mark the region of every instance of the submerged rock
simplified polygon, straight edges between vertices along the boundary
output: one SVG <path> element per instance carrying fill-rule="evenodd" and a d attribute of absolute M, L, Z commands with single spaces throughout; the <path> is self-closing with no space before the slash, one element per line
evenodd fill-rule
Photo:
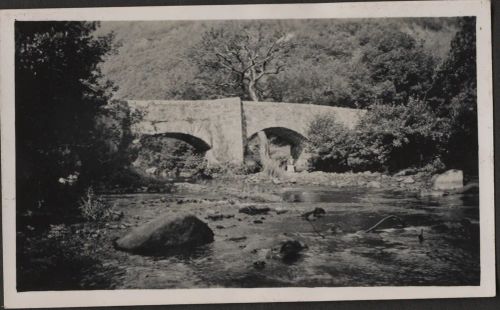
<path fill-rule="evenodd" d="M 445 195 L 445 193 L 444 191 L 430 190 L 423 190 L 420 192 L 420 196 L 423 197 L 429 196 L 430 197 L 440 197 Z"/>
<path fill-rule="evenodd" d="M 270 210 L 270 208 L 268 207 L 261 207 L 261 208 L 254 206 L 246 206 L 239 209 L 239 213 L 244 213 L 250 215 L 254 215 L 267 214 Z"/>
<path fill-rule="evenodd" d="M 257 261 L 253 263 L 253 267 L 258 270 L 261 270 L 265 268 L 266 262 L 264 261 Z"/>
<path fill-rule="evenodd" d="M 343 232 L 340 226 L 336 224 L 327 224 L 327 226 L 329 226 L 328 232 L 330 232 L 332 234 L 336 234 L 341 233 Z"/>
<path fill-rule="evenodd" d="M 219 220 L 232 218 L 235 216 L 232 214 L 209 214 L 205 217 L 213 221 L 219 221 Z"/>
<path fill-rule="evenodd" d="M 216 221 L 221 220 L 225 217 L 221 214 L 208 214 L 206 217 L 206 219 L 211 219 L 209 220 Z"/>
<path fill-rule="evenodd" d="M 279 179 L 274 178 L 273 180 L 272 178 L 272 183 L 278 185 L 282 183 Z"/>
<path fill-rule="evenodd" d="M 283 243 L 280 249 L 280 252 L 282 256 L 283 261 L 293 261 L 297 260 L 301 251 L 306 248 L 306 246 L 300 242 L 296 240 L 288 240 Z"/>
<path fill-rule="evenodd" d="M 325 215 L 326 213 L 326 211 L 322 208 L 317 207 L 312 211 L 310 211 L 303 214 L 301 215 L 306 219 L 310 219 L 310 215 L 311 216 L 315 218 L 321 217 Z"/>
<path fill-rule="evenodd" d="M 463 187 L 463 172 L 460 170 L 453 169 L 447 171 L 442 174 L 436 175 L 433 178 L 433 190 L 452 190 L 459 189 Z"/>
<path fill-rule="evenodd" d="M 246 236 L 243 236 L 239 237 L 233 237 L 226 239 L 229 241 L 238 242 L 246 240 L 247 238 Z"/>
<path fill-rule="evenodd" d="M 411 184 L 415 183 L 415 180 L 411 177 L 408 177 L 404 178 L 401 182 L 405 184 Z"/>
<path fill-rule="evenodd" d="M 313 214 L 316 216 L 321 216 L 326 214 L 326 211 L 322 208 L 317 207 L 313 210 Z"/>
<path fill-rule="evenodd" d="M 115 241 L 115 247 L 120 250 L 126 251 L 139 254 L 154 255 L 165 255 L 170 251 L 198 246 L 209 243 L 214 242 L 214 234 L 207 224 L 203 222 L 193 215 L 184 215 L 180 216 L 164 216 L 138 227 L 134 229 L 124 236 Z"/>
<path fill-rule="evenodd" d="M 283 207 L 276 207 L 274 210 L 278 215 L 283 214 L 288 212 L 288 210 Z"/>
<path fill-rule="evenodd" d="M 381 183 L 377 181 L 372 181 L 367 183 L 367 187 L 374 188 L 381 188 Z"/>

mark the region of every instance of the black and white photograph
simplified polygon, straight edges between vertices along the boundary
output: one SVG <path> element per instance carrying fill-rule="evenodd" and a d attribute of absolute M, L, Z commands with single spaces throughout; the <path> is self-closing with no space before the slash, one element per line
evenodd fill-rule
<path fill-rule="evenodd" d="M 223 18 L 208 15 L 218 8 L 195 7 L 197 14 L 183 18 L 162 18 L 160 12 L 151 20 L 138 13 L 137 18 L 96 18 L 91 13 L 40 15 L 9 19 L 12 32 L 12 50 L 2 49 L 2 65 L 7 57 L 13 66 L 3 69 L 3 92 L 2 109 L 15 118 L 9 119 L 2 111 L 2 170 L 4 235 L 13 244 L 3 251 L 15 265 L 8 271 L 14 293 L 53 292 L 147 292 L 205 291 L 209 295 L 212 289 L 265 289 L 271 296 L 274 288 L 334 289 L 319 299 L 328 300 L 337 288 L 351 288 L 353 297 L 359 288 L 394 288 L 393 298 L 405 298 L 406 289 L 420 297 L 440 297 L 439 289 L 447 289 L 448 294 L 494 295 L 493 189 L 491 69 L 490 46 L 480 46 L 478 37 L 491 34 L 478 14 L 450 13 L 462 3 L 489 13 L 486 1 L 454 2 L 445 15 L 428 9 L 418 15 L 370 16 L 369 10 L 350 10 L 350 15 L 340 16 L 332 3 L 322 16 L 312 4 L 294 8 L 304 17 L 287 17 L 293 5 L 261 15 L 244 15 L 242 6 L 225 7 Z M 222 293 L 216 302 L 228 302 Z M 299 292 L 287 300 L 301 299 Z"/>

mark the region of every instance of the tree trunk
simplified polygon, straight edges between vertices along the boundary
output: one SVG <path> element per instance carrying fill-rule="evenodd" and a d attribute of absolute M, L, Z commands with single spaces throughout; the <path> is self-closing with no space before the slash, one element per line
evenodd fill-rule
<path fill-rule="evenodd" d="M 253 101 L 258 102 L 259 100 L 258 96 L 255 90 L 255 82 L 253 81 L 249 82 L 247 89 L 248 93 L 248 94 L 252 102 Z"/>
<path fill-rule="evenodd" d="M 257 133 L 259 140 L 259 153 L 263 171 L 267 171 L 274 166 L 272 160 L 270 156 L 269 143 L 266 133 L 262 130 Z M 258 96 L 255 89 L 255 82 L 254 78 L 256 73 L 252 70 L 250 80 L 247 86 L 247 91 L 251 101 L 258 102 L 259 100 Z"/>

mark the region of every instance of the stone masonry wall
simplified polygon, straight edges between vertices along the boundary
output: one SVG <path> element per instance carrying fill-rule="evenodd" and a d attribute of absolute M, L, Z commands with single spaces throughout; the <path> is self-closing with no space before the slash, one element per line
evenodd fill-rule
<path fill-rule="evenodd" d="M 246 132 L 248 138 L 260 131 L 267 128 L 276 127 L 281 127 L 293 130 L 307 138 L 307 132 L 308 124 L 313 120 L 316 115 L 334 114 L 339 122 L 352 129 L 358 122 L 360 118 L 365 112 L 364 110 L 307 104 L 281 103 L 273 102 L 255 102 L 243 101 L 243 109 L 245 112 L 247 129 Z"/>
<path fill-rule="evenodd" d="M 310 122 L 317 115 L 334 114 L 340 122 L 349 128 L 353 128 L 365 112 L 364 110 L 306 104 L 302 104 L 267 102 L 252 102 L 242 101 L 238 98 L 226 98 L 228 99 L 185 101 L 141 100 L 132 100 L 128 101 L 131 107 L 145 112 L 142 121 L 134 126 L 134 130 L 144 135 L 154 135 L 172 133 L 188 134 L 204 141 L 210 148 L 206 155 L 210 163 L 227 162 L 242 163 L 244 158 L 244 144 L 246 139 L 267 128 L 280 127 L 292 130 L 307 138 L 307 129 Z"/>
<path fill-rule="evenodd" d="M 164 101 L 154 100 L 140 101 L 134 100 L 128 101 L 131 106 L 136 108 L 145 112 L 142 122 L 136 125 L 134 129 L 142 134 L 149 135 L 155 135 L 170 132 L 188 134 L 201 139 L 211 147 L 206 156 L 209 162 L 234 162 L 239 163 L 243 161 L 243 148 L 241 124 L 241 103 L 239 98 L 226 98 L 228 99 L 210 100 L 184 101 Z"/>

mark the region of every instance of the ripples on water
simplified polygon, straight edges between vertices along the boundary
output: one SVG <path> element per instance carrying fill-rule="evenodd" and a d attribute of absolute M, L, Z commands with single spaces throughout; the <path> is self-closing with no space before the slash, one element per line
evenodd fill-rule
<path fill-rule="evenodd" d="M 291 286 L 313 287 L 326 286 L 391 286 L 424 285 L 479 285 L 479 204 L 477 196 L 420 197 L 416 194 L 393 191 L 358 189 L 327 190 L 319 188 L 301 188 L 283 192 L 283 202 L 264 204 L 272 208 L 279 207 L 289 211 L 284 214 L 278 215 L 272 212 L 265 216 L 250 216 L 238 213 L 238 206 L 174 205 L 164 208 L 155 194 L 146 194 L 108 197 L 118 206 L 123 209 L 128 217 L 140 217 L 144 221 L 154 217 L 160 212 L 190 212 L 207 222 L 215 233 L 215 242 L 192 251 L 165 257 L 152 257 L 133 255 L 116 251 L 109 254 L 124 270 L 123 276 L 114 280 L 117 288 L 182 288 L 205 287 L 268 287 Z M 300 240 L 308 246 L 294 263 L 284 263 L 276 255 L 282 242 L 291 239 Z M 405 228 L 390 220 L 373 233 L 362 232 L 387 215 L 395 215 L 404 220 Z M 325 209 L 326 215 L 309 223 L 299 215 L 317 207 Z M 214 222 L 204 219 L 209 208 L 235 217 Z M 265 261 L 265 266 L 262 270 L 253 267 L 254 261 Z M 418 236 L 423 229 L 424 242 L 420 242 Z M 235 237 L 247 237 L 239 241 L 227 240 Z M 204 198 L 195 193 L 185 197 Z M 254 219 L 261 219 L 263 224 L 253 224 Z M 225 228 L 216 228 L 217 224 Z"/>

